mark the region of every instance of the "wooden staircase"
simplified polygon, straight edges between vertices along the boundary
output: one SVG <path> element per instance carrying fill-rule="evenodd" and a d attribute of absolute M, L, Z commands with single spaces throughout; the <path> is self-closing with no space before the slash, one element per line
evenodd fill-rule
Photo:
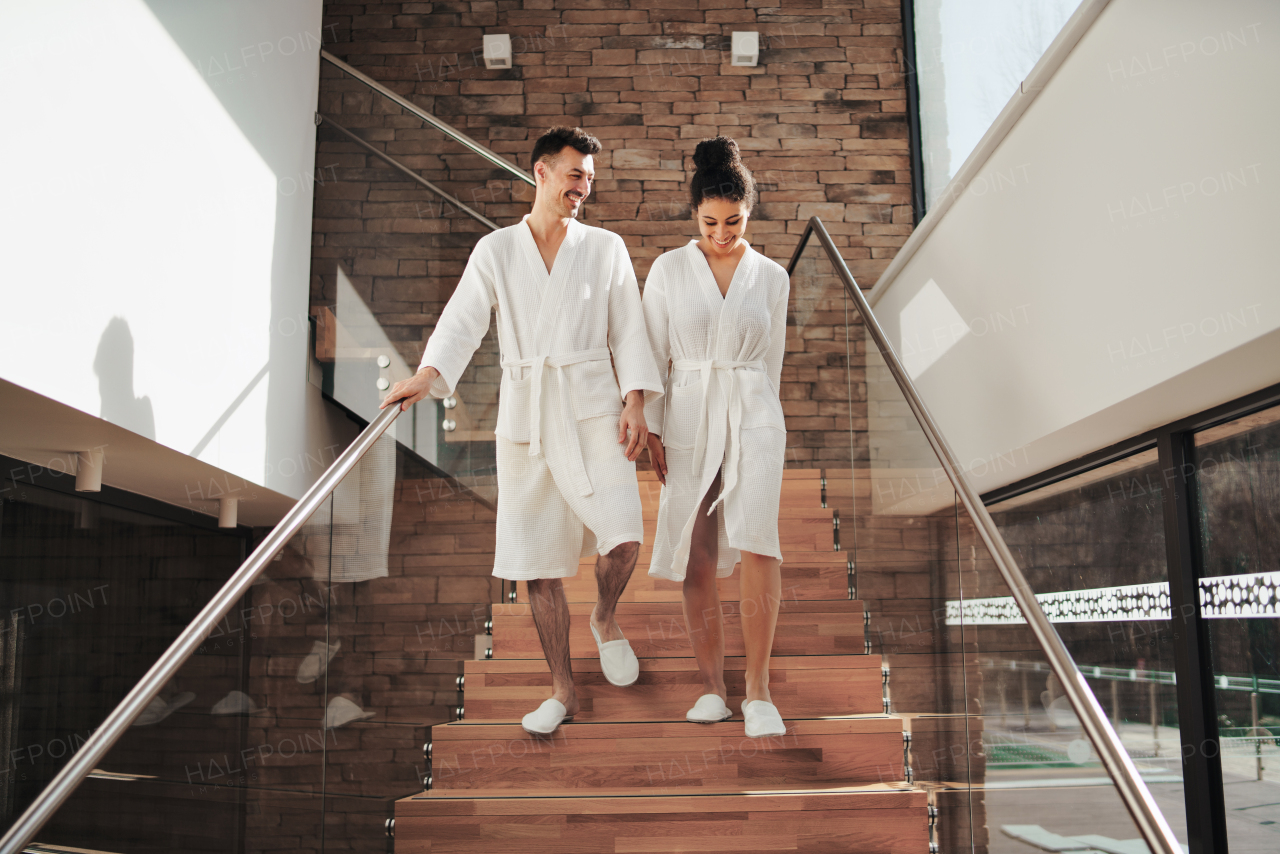
<path fill-rule="evenodd" d="M 904 718 L 888 713 L 888 673 L 879 656 L 868 655 L 863 604 L 850 598 L 850 575 L 817 470 L 791 470 L 784 479 L 782 508 L 783 596 L 771 669 L 770 694 L 789 725 L 786 736 L 746 739 L 739 709 L 744 693 L 744 666 L 736 574 L 719 582 L 726 615 L 726 677 L 734 719 L 718 724 L 692 724 L 683 718 L 702 691 L 681 611 L 680 585 L 647 577 L 650 547 L 644 547 L 618 613 L 618 621 L 642 662 L 637 685 L 619 689 L 605 681 L 586 622 L 596 597 L 593 559 L 584 560 L 576 577 L 565 582 L 572 615 L 571 648 L 582 711 L 550 737 L 534 738 L 523 732 L 518 719 L 550 695 L 550 681 L 522 583 L 504 594 L 509 601 L 492 607 L 492 660 L 466 662 L 462 720 L 431 728 L 427 791 L 396 802 L 394 833 L 396 853 L 591 852 L 835 852 L 928 854 L 934 809 L 925 790 L 909 783 Z M 649 471 L 640 473 L 648 542 L 652 542 L 659 486 Z"/>

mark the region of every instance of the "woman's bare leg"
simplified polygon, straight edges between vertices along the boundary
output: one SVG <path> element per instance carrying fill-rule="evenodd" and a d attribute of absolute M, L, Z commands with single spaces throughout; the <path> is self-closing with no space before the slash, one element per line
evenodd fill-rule
<path fill-rule="evenodd" d="M 703 694 L 714 693 L 727 702 L 727 692 L 724 679 L 724 624 L 716 582 L 718 551 L 718 528 L 716 515 L 707 516 L 707 511 L 720 490 L 720 478 L 718 474 L 699 506 L 692 534 L 690 555 L 683 586 L 683 602 L 687 628 L 704 687 Z"/>
<path fill-rule="evenodd" d="M 774 557 L 742 551 L 741 558 L 740 608 L 746 660 L 746 697 L 748 701 L 759 700 L 771 701 L 769 690 L 769 664 L 781 598 L 781 561 Z"/>

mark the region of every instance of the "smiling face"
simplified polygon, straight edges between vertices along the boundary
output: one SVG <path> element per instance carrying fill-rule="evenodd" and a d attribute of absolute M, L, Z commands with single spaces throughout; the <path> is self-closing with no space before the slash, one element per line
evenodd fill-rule
<path fill-rule="evenodd" d="M 718 198 L 707 198 L 702 201 L 695 214 L 704 242 L 714 254 L 729 255 L 737 249 L 740 240 L 745 232 L 749 214 L 746 203 L 741 201 L 736 202 Z"/>
<path fill-rule="evenodd" d="M 592 155 L 582 153 L 567 145 L 554 157 L 541 160 L 533 167 L 537 184 L 535 207 L 544 206 L 558 218 L 577 218 L 582 204 L 590 193 L 595 174 Z"/>

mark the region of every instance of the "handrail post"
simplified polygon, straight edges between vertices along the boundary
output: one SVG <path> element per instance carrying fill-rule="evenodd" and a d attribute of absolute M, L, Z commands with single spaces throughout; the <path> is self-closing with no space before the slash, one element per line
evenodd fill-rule
<path fill-rule="evenodd" d="M 1142 836 L 1152 851 L 1161 854 L 1182 854 L 1182 850 L 1172 830 L 1076 664 L 1037 601 L 1035 595 L 975 488 L 970 482 L 870 308 L 866 298 L 819 218 L 811 217 L 787 268 L 791 275 L 812 234 L 817 236 L 894 378 L 995 563 L 1046 656 L 1084 730 L 1093 745 Z"/>

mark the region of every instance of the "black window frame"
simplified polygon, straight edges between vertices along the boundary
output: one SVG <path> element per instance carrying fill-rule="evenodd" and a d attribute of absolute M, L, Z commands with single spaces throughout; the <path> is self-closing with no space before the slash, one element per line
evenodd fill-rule
<path fill-rule="evenodd" d="M 1157 449 L 1163 480 L 1163 515 L 1170 596 L 1188 846 L 1192 854 L 1226 854 L 1228 850 L 1226 815 L 1216 703 L 1208 627 L 1199 605 L 1199 580 L 1205 576 L 1196 494 L 1195 434 L 1280 404 L 1280 383 L 1134 436 L 980 496 L 987 506 L 1034 491 L 1152 448 Z"/>

